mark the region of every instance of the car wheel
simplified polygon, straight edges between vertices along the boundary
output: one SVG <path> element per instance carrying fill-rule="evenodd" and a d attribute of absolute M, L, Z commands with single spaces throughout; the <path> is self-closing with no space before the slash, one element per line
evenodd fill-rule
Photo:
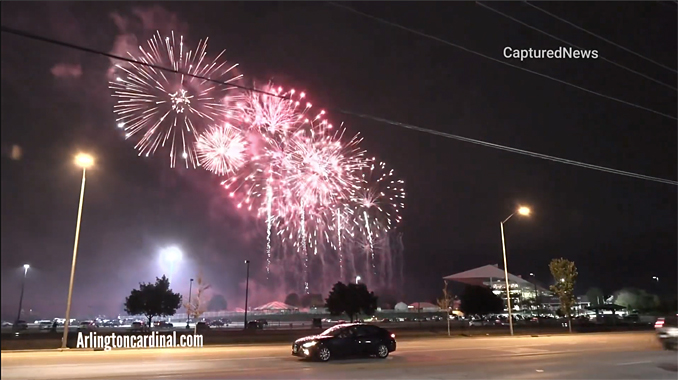
<path fill-rule="evenodd" d="M 322 346 L 318 348 L 317 357 L 319 361 L 325 362 L 329 361 L 331 356 L 331 352 L 330 352 L 329 348 L 325 347 L 326 346 Z"/>
<path fill-rule="evenodd" d="M 388 347 L 382 344 L 377 347 L 377 352 L 376 356 L 381 359 L 384 359 L 388 357 L 389 353 Z"/>

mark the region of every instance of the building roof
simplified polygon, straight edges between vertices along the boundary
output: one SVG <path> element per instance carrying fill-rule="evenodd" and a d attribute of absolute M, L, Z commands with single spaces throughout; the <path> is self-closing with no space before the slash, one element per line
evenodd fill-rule
<path fill-rule="evenodd" d="M 499 268 L 498 265 L 486 265 L 481 267 L 480 267 L 455 274 L 444 277 L 442 279 L 468 284 L 470 285 L 483 286 L 485 282 L 491 279 L 494 280 L 504 280 L 504 270 Z M 531 285 L 532 283 L 522 278 L 509 273 L 508 276 L 510 282 L 516 283 L 522 285 Z"/>
<path fill-rule="evenodd" d="M 277 301 L 273 301 L 255 308 L 254 310 L 260 311 L 267 310 L 296 310 L 299 308 L 294 306 L 288 305 L 282 302 Z"/>

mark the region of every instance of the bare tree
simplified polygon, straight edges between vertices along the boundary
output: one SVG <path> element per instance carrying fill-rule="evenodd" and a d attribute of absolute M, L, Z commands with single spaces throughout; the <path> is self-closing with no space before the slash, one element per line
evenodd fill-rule
<path fill-rule="evenodd" d="M 448 283 L 445 279 L 444 283 L 443 296 L 437 300 L 437 304 L 441 309 L 445 310 L 445 313 L 447 322 L 447 326 L 448 336 L 451 336 L 450 325 L 450 309 L 453 302 L 453 298 L 451 294 L 448 290 Z"/>
<path fill-rule="evenodd" d="M 202 274 L 198 274 L 196 281 L 196 286 L 195 286 L 197 294 L 195 296 L 189 295 L 190 302 L 186 302 L 184 305 L 187 311 L 187 315 L 190 320 L 192 318 L 197 320 L 207 309 L 208 305 L 208 301 L 206 297 L 206 291 L 212 286 L 209 284 L 205 284 Z M 196 321 L 195 330 L 197 333 L 197 323 Z"/>

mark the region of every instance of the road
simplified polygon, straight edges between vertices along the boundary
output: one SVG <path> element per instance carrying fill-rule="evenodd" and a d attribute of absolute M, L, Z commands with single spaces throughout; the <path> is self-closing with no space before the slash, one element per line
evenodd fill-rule
<path fill-rule="evenodd" d="M 584 334 L 542 337 L 460 338 L 447 339 L 443 338 L 403 340 L 398 342 L 398 350 L 385 360 L 373 359 L 334 360 L 328 363 L 309 362 L 291 357 L 291 345 L 230 346 L 187 349 L 149 349 L 143 350 L 83 351 L 3 352 L 1 356 L 1 376 L 3 380 L 18 379 L 44 380 L 81 379 L 97 380 L 110 379 L 161 379 L 353 379 L 362 378 L 381 379 L 601 379 L 676 379 L 678 366 L 675 352 L 661 351 L 652 333 L 636 333 Z"/>

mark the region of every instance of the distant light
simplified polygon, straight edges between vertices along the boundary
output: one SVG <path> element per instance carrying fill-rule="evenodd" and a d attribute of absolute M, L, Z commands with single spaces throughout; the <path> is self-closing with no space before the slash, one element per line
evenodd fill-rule
<path fill-rule="evenodd" d="M 28 264 L 24 264 L 23 267 L 26 271 L 27 270 L 30 268 L 30 265 Z"/>
<path fill-rule="evenodd" d="M 518 209 L 518 213 L 521 215 L 527 216 L 530 215 L 531 211 L 530 208 L 526 207 L 521 207 Z"/>
<path fill-rule="evenodd" d="M 125 124 L 123 122 L 119 122 L 117 125 L 118 128 L 124 128 Z"/>
<path fill-rule="evenodd" d="M 173 262 L 180 261 L 182 257 L 182 253 L 180 249 L 176 247 L 169 247 L 169 248 L 162 249 L 161 254 L 166 261 Z"/>

